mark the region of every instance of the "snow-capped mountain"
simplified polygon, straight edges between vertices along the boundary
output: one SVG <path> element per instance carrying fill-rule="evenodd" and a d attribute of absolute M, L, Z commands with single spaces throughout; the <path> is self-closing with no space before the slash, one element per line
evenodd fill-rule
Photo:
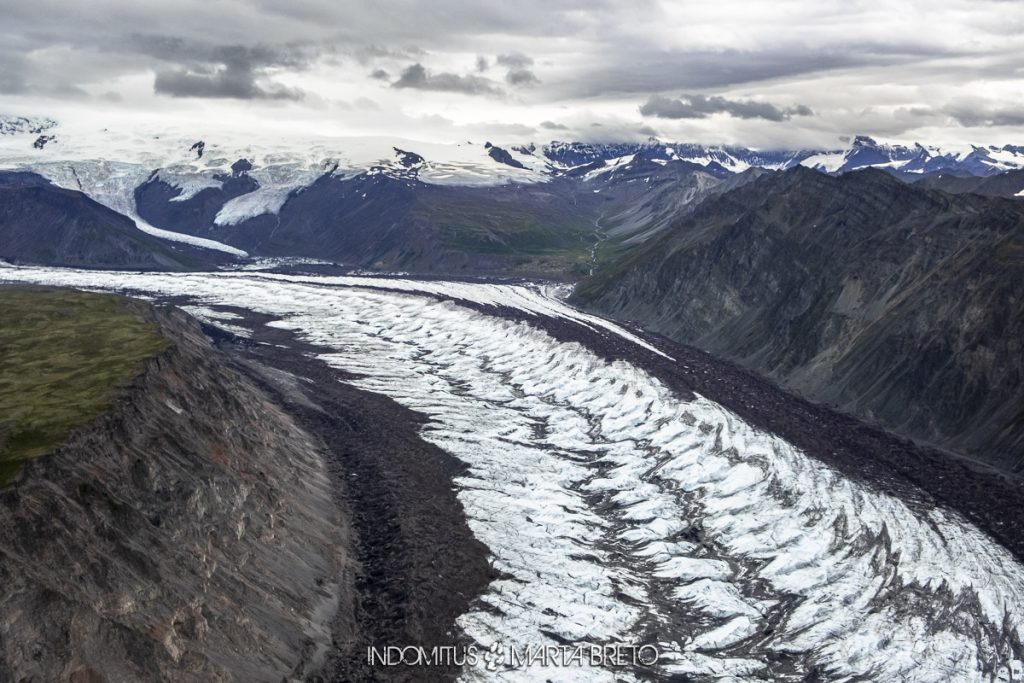
<path fill-rule="evenodd" d="M 670 143 L 651 138 L 643 143 L 596 144 L 573 142 L 553 142 L 543 147 L 543 154 L 557 166 L 572 167 L 639 154 L 647 158 L 668 162 L 683 161 L 706 167 L 713 173 L 720 171 L 731 173 L 741 172 L 753 167 L 775 170 L 781 170 L 797 164 L 815 153 L 808 151 L 761 151 L 731 146 L 708 146 L 690 143 Z"/>
<path fill-rule="evenodd" d="M 688 143 L 667 143 L 652 138 L 643 143 L 596 144 L 572 142 L 554 142 L 543 147 L 543 152 L 556 166 L 572 167 L 617 159 L 636 154 L 666 161 L 683 161 L 701 165 L 713 173 L 720 171 L 734 173 L 753 168 L 784 170 L 799 164 L 828 173 L 843 173 L 869 167 L 883 168 L 891 171 L 920 174 L 944 171 L 959 175 L 988 176 L 1024 167 L 1024 147 L 1012 145 L 981 147 L 976 146 L 955 150 L 924 146 L 918 143 L 911 146 L 880 143 L 867 136 L 856 136 L 848 148 L 836 150 L 791 150 L 765 151 L 733 146 L 710 146 Z"/>
<path fill-rule="evenodd" d="M 920 145 L 889 145 L 860 135 L 844 150 L 756 150 L 740 147 L 665 142 L 651 137 L 646 142 L 605 144 L 564 142 L 507 146 L 484 141 L 443 144 L 384 137 L 326 137 L 292 129 L 258 135 L 209 123 L 201 130 L 180 125 L 148 128 L 112 123 L 105 128 L 88 121 L 56 122 L 49 118 L 0 117 L 0 170 L 33 171 L 63 188 L 80 191 L 102 204 L 133 219 L 140 229 L 159 237 L 244 256 L 247 251 L 221 243 L 220 228 L 232 228 L 263 217 L 279 217 L 286 203 L 324 178 L 351 180 L 377 178 L 404 183 L 407 188 L 479 188 L 560 183 L 563 196 L 594 192 L 605 198 L 618 187 L 669 185 L 698 172 L 723 180 L 751 169 L 778 171 L 802 165 L 828 173 L 842 173 L 872 166 L 912 177 L 938 172 L 967 176 L 989 176 L 1024 167 L 1024 147 L 1008 145 L 950 150 Z M 141 188 L 156 181 L 165 185 L 163 203 L 184 204 L 212 191 L 220 197 L 206 226 L 189 234 L 150 223 L 138 202 Z M 634 196 L 633 190 L 622 190 L 619 198 Z M 665 200 L 664 211 L 679 203 Z M 367 195 L 361 190 L 349 202 Z"/>
<path fill-rule="evenodd" d="M 965 176 L 989 176 L 1024 167 L 1024 147 L 1011 145 L 982 147 L 976 146 L 956 150 L 922 145 L 916 142 L 913 146 L 885 144 L 866 136 L 857 136 L 847 150 L 817 153 L 802 160 L 803 165 L 830 173 L 843 173 L 869 167 L 881 168 L 905 173 L 926 174 L 940 171 Z"/>

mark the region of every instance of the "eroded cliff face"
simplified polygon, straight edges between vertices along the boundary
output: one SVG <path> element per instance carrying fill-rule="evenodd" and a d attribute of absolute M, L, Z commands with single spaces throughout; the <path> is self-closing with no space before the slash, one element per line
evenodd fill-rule
<path fill-rule="evenodd" d="M 133 302 L 128 305 L 154 323 L 174 345 L 150 362 L 109 413 L 80 429 L 51 454 L 27 464 L 18 480 L 0 493 L 0 681 L 276 681 L 304 677 L 321 666 L 329 650 L 345 649 L 345 636 L 353 630 L 355 555 L 346 504 L 326 465 L 323 443 L 303 428 L 251 380 L 231 368 L 184 313 Z"/>

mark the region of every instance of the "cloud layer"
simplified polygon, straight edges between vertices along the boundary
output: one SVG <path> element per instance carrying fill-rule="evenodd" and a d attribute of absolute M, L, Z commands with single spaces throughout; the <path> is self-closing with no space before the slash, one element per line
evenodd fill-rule
<path fill-rule="evenodd" d="M 667 138 L 768 147 L 837 144 L 842 136 L 862 133 L 900 141 L 1021 143 L 1024 133 L 1024 16 L 1001 0 L 906 0 L 897 7 L 833 0 L 788 0 L 783 6 L 751 0 L 723 0 L 698 5 L 661 0 L 522 0 L 515 5 L 448 0 L 409 4 L 401 10 L 349 0 L 304 0 L 300 2 L 180 0 L 172 5 L 109 0 L 82 3 L 71 0 L 0 1 L 0 112 L 45 114 L 65 108 L 101 117 L 110 111 L 141 116 L 166 111 L 182 116 L 291 118 L 302 124 L 354 134 L 398 134 L 457 141 L 486 130 L 530 139 L 640 137 L 655 131 Z"/>

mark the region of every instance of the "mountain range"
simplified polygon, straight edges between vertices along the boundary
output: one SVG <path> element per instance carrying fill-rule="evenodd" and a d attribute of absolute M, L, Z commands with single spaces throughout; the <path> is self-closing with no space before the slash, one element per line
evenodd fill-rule
<path fill-rule="evenodd" d="M 1015 476 L 1024 473 L 1024 403 L 1020 346 L 1024 267 L 1024 146 L 1006 145 L 960 149 L 884 144 L 860 135 L 841 150 L 768 151 L 664 142 L 439 145 L 385 138 L 336 139 L 283 136 L 269 141 L 222 134 L 101 129 L 43 119 L 5 118 L 0 127 L 0 257 L 12 262 L 102 268 L 201 270 L 254 257 L 299 258 L 329 267 L 448 276 L 530 278 L 574 283 L 576 304 L 641 326 L 738 363 L 801 395 Z"/>

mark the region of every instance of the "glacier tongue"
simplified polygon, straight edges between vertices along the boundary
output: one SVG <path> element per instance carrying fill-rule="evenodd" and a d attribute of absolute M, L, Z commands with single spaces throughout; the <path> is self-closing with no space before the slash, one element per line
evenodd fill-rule
<path fill-rule="evenodd" d="M 594 324 L 537 288 L 361 278 L 298 278 L 246 272 L 177 275 L 1 268 L 0 279 L 193 297 L 198 305 L 235 305 L 278 318 L 272 323 L 321 347 L 327 363 L 360 375 L 352 383 L 392 398 L 429 416 L 422 436 L 465 461 L 469 471 L 455 482 L 472 530 L 488 547 L 501 576 L 458 623 L 481 646 L 570 643 L 657 643 L 662 653 L 655 672 L 709 679 L 800 680 L 813 670 L 831 680 L 974 681 L 1007 680 L 1006 670 L 1020 656 L 1024 632 L 1024 566 L 957 514 L 915 505 L 846 478 L 777 437 L 757 431 L 729 411 L 702 397 L 684 401 L 656 378 L 627 362 L 605 360 L 580 344 L 558 341 L 540 329 L 419 293 L 520 308 L 575 324 Z M 465 670 L 465 680 L 580 681 L 579 669 L 530 667 L 492 671 L 479 667 Z M 587 669 L 585 680 L 635 680 L 631 670 Z"/>
<path fill-rule="evenodd" d="M 218 241 L 154 227 L 140 218 L 136 210 L 134 190 L 145 181 L 149 173 L 145 167 L 135 164 L 105 161 L 80 161 L 76 162 L 47 162 L 17 167 L 35 172 L 61 187 L 81 191 L 97 202 L 132 219 L 140 230 L 156 237 L 197 247 L 218 251 L 242 258 L 247 257 L 249 253 Z M 209 181 L 198 177 L 178 175 L 170 177 L 171 182 L 184 192 L 184 196 L 210 185 Z"/>

